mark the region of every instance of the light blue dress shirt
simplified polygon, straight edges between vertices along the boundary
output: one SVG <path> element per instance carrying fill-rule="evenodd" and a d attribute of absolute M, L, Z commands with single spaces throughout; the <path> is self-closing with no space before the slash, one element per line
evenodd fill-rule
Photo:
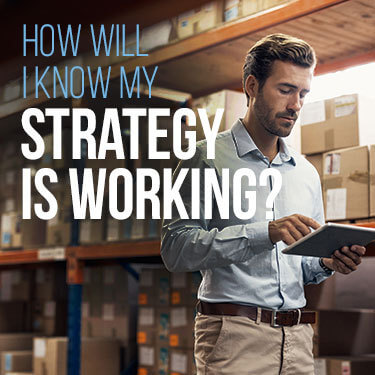
<path fill-rule="evenodd" d="M 175 177 L 181 168 L 197 168 L 201 170 L 200 196 L 201 202 L 200 219 L 181 219 L 175 206 L 172 211 L 172 219 L 164 220 L 162 232 L 161 254 L 166 267 L 171 271 L 179 272 L 201 270 L 202 280 L 198 293 L 198 299 L 208 302 L 229 302 L 262 307 L 277 310 L 303 308 L 306 303 L 303 286 L 309 283 L 318 283 L 331 275 L 322 269 L 318 258 L 286 255 L 281 252 L 286 246 L 283 241 L 273 245 L 269 238 L 266 216 L 266 200 L 272 188 L 270 177 L 267 186 L 250 187 L 246 178 L 242 179 L 242 197 L 234 197 L 241 200 L 241 207 L 245 212 L 248 201 L 245 196 L 245 190 L 257 192 L 257 207 L 255 215 L 249 220 L 242 220 L 236 217 L 233 210 L 233 189 L 232 182 L 229 189 L 230 203 L 228 220 L 220 218 L 218 209 L 214 201 L 212 220 L 204 219 L 204 168 L 214 168 L 220 182 L 223 168 L 229 168 L 231 182 L 234 172 L 240 168 L 251 168 L 255 174 L 258 182 L 260 173 L 266 168 L 276 168 L 282 175 L 282 187 L 274 201 L 273 218 L 277 219 L 297 213 L 310 217 L 323 225 L 324 217 L 320 180 L 316 169 L 302 156 L 288 147 L 283 139 L 279 138 L 279 152 L 271 163 L 258 149 L 242 123 L 239 119 L 231 129 L 218 134 L 215 145 L 215 159 L 207 159 L 206 141 L 197 142 L 197 150 L 193 158 L 180 162 L 174 174 Z M 186 210 L 190 214 L 191 200 L 191 182 L 189 173 L 180 191 Z"/>

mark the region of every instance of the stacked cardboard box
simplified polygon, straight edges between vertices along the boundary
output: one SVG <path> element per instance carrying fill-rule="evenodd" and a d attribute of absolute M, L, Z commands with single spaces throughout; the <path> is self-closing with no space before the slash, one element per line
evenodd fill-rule
<path fill-rule="evenodd" d="M 222 22 L 223 16 L 223 1 L 219 0 L 220 1 L 215 1 L 205 4 L 200 7 L 184 13 L 178 16 L 176 21 L 177 27 L 176 31 L 178 39 L 183 39 L 204 31 L 213 28 Z"/>
<path fill-rule="evenodd" d="M 368 145 L 375 142 L 375 127 L 372 119 L 371 110 L 374 100 L 358 94 L 353 94 L 306 104 L 301 115 L 301 121 L 302 153 L 306 154 L 308 159 L 316 168 L 321 178 L 324 195 L 324 201 L 327 220 L 347 220 L 367 217 L 371 214 L 370 209 L 371 192 L 369 193 L 371 179 Z"/>
<path fill-rule="evenodd" d="M 373 375 L 375 372 L 375 358 L 367 357 L 328 357 L 324 358 L 315 359 L 314 367 L 315 369 L 315 375 L 342 375 L 346 374 L 351 375 Z"/>
<path fill-rule="evenodd" d="M 28 351 L 5 351 L 1 352 L 1 364 L 0 375 L 6 375 L 10 373 L 19 372 L 32 372 L 32 358 L 33 358 L 31 349 Z"/>
<path fill-rule="evenodd" d="M 205 137 L 202 125 L 199 118 L 198 109 L 202 108 L 206 110 L 210 125 L 212 126 L 216 113 L 217 109 L 224 108 L 224 113 L 219 128 L 219 132 L 230 129 L 234 123 L 236 121 L 246 113 L 247 106 L 246 101 L 246 96 L 242 93 L 229 90 L 223 90 L 216 93 L 203 97 L 195 99 L 192 104 L 193 110 L 195 111 L 197 120 L 196 131 L 197 140 L 205 139 Z"/>
<path fill-rule="evenodd" d="M 226 0 L 224 4 L 224 21 L 228 22 L 239 18 L 248 16 L 280 5 L 289 2 L 289 0 Z"/>
<path fill-rule="evenodd" d="M 138 349 L 138 360 L 139 364 L 138 371 L 138 375 L 168 374 L 168 366 L 169 352 L 168 339 L 170 319 L 169 303 L 170 297 L 170 274 L 165 268 L 159 268 L 155 269 L 142 269 L 140 277 L 140 283 L 138 299 L 139 307 L 139 313 L 137 337 Z"/>
<path fill-rule="evenodd" d="M 370 159 L 369 157 L 370 163 L 370 174 L 369 172 L 370 180 L 370 217 L 375 217 L 375 145 L 371 145 L 373 146 L 370 146 Z"/>
<path fill-rule="evenodd" d="M 65 270 L 63 267 L 51 267 L 47 268 L 39 268 L 36 270 L 34 298 L 32 302 L 32 323 L 33 331 L 46 336 L 60 335 L 65 334 L 67 327 L 67 290 Z"/>
<path fill-rule="evenodd" d="M 367 310 L 354 309 L 345 311 L 335 310 L 319 311 L 317 315 L 317 322 L 313 325 L 314 331 L 313 351 L 315 357 L 330 356 L 360 356 L 375 353 L 375 310 L 365 309 Z"/>
<path fill-rule="evenodd" d="M 195 307 L 197 300 L 197 291 L 201 278 L 199 273 L 169 273 L 166 269 L 142 269 L 140 285 L 138 327 L 137 340 L 139 347 L 139 364 L 138 374 L 194 374 L 193 350 L 194 344 L 193 328 L 194 328 Z"/>
<path fill-rule="evenodd" d="M 136 337 L 137 293 L 138 292 L 137 283 L 133 276 L 121 266 L 85 267 L 83 291 L 82 318 L 82 337 L 99 337 L 116 338 L 120 342 L 123 355 L 123 366 L 127 366 L 130 361 L 134 359 L 136 349 L 135 345 Z"/>
<path fill-rule="evenodd" d="M 6 374 L 10 371 L 32 371 L 30 360 L 31 360 L 30 356 L 33 344 L 33 335 L 29 333 L 20 333 L 16 334 L 0 334 L 0 364 L 1 374 Z"/>
<path fill-rule="evenodd" d="M 118 375 L 120 372 L 120 345 L 117 339 L 93 338 L 83 338 L 81 344 L 81 375 L 100 375 L 104 374 L 113 375 Z M 35 337 L 33 345 L 33 375 L 67 375 L 67 347 L 68 341 L 66 337 L 55 337 L 51 338 Z"/>

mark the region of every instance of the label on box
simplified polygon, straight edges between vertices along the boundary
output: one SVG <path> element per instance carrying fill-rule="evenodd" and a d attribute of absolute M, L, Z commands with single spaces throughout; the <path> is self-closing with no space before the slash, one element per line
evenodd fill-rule
<path fill-rule="evenodd" d="M 49 301 L 44 304 L 44 317 L 52 318 L 55 317 L 56 313 L 56 302 L 54 301 Z"/>
<path fill-rule="evenodd" d="M 5 371 L 12 371 L 12 354 L 10 353 L 6 353 L 5 356 Z"/>
<path fill-rule="evenodd" d="M 337 220 L 346 218 L 346 210 L 347 188 L 338 188 L 336 189 L 327 189 L 327 195 L 326 218 L 328 220 Z"/>
<path fill-rule="evenodd" d="M 115 308 L 114 304 L 104 304 L 103 307 L 103 320 L 109 321 L 113 321 L 115 317 Z"/>
<path fill-rule="evenodd" d="M 83 302 L 81 307 L 82 315 L 83 318 L 88 318 L 90 315 L 90 304 L 87 302 Z"/>
<path fill-rule="evenodd" d="M 351 369 L 350 362 L 348 361 L 343 361 L 341 364 L 341 374 L 344 375 L 350 375 L 351 373 Z"/>
<path fill-rule="evenodd" d="M 61 247 L 57 248 L 55 248 L 43 249 L 38 251 L 38 259 L 41 260 L 50 260 L 48 259 L 57 260 L 61 260 L 65 259 L 65 248 Z"/>
<path fill-rule="evenodd" d="M 104 270 L 104 284 L 107 285 L 113 285 L 115 282 L 115 268 L 113 267 L 105 267 Z"/>
<path fill-rule="evenodd" d="M 177 327 L 186 326 L 187 324 L 187 309 L 184 307 L 180 307 L 182 308 L 173 308 L 171 311 L 171 327 Z"/>
<path fill-rule="evenodd" d="M 175 347 L 179 346 L 179 336 L 176 334 L 170 334 L 169 339 L 169 344 L 171 347 Z"/>
<path fill-rule="evenodd" d="M 140 293 L 138 296 L 138 304 L 141 305 L 147 305 L 148 297 L 147 299 L 147 294 L 145 293 Z"/>
<path fill-rule="evenodd" d="M 44 339 L 34 339 L 34 357 L 37 358 L 45 358 L 46 354 L 46 340 Z"/>
<path fill-rule="evenodd" d="M 5 208 L 4 206 L 5 212 L 7 212 L 14 211 L 15 209 L 15 200 L 13 199 L 6 199 L 5 204 Z"/>
<path fill-rule="evenodd" d="M 187 354 L 177 353 L 172 353 L 171 356 L 171 363 L 170 365 L 171 371 L 179 373 L 186 374 L 187 372 L 187 367 L 188 361 Z"/>
<path fill-rule="evenodd" d="M 353 95 L 348 95 L 342 97 L 336 98 L 334 99 L 335 113 L 335 117 L 342 117 L 350 115 L 355 113 L 356 107 L 356 97 Z"/>
<path fill-rule="evenodd" d="M 183 272 L 179 272 L 177 273 L 172 273 L 171 276 L 172 277 L 171 284 L 172 288 L 185 288 L 187 285 L 187 276 L 188 274 Z"/>
<path fill-rule="evenodd" d="M 181 296 L 180 292 L 172 292 L 171 301 L 172 305 L 181 304 Z"/>
<path fill-rule="evenodd" d="M 341 159 L 341 154 L 335 153 L 334 154 L 330 154 L 326 155 L 324 163 L 324 174 L 327 175 L 333 175 L 338 174 L 340 173 Z"/>
<path fill-rule="evenodd" d="M 232 20 L 237 18 L 238 16 L 238 6 L 235 6 L 231 8 L 224 11 L 224 21 L 227 22 L 231 21 Z"/>
<path fill-rule="evenodd" d="M 325 105 L 325 101 L 316 101 L 318 102 L 309 103 L 305 104 L 301 112 L 300 118 L 301 120 L 301 126 L 320 122 L 326 121 Z"/>
<path fill-rule="evenodd" d="M 139 285 L 145 287 L 152 287 L 153 277 L 153 272 L 150 270 L 143 270 L 142 269 L 141 274 Z"/>
<path fill-rule="evenodd" d="M 140 332 L 137 332 L 137 343 L 140 344 L 145 344 L 147 341 L 147 333 L 142 331 L 138 331 Z"/>
<path fill-rule="evenodd" d="M 139 364 L 145 366 L 153 366 L 154 364 L 154 349 L 153 347 L 149 347 L 145 346 L 139 348 Z"/>
<path fill-rule="evenodd" d="M 1 228 L 2 232 L 9 232 L 11 231 L 11 227 L 12 221 L 11 216 L 3 213 L 1 223 Z"/>
<path fill-rule="evenodd" d="M 140 308 L 139 311 L 139 324 L 142 326 L 150 326 L 154 325 L 154 317 L 155 311 L 154 313 L 154 308 Z"/>
<path fill-rule="evenodd" d="M 314 374 L 319 375 L 327 375 L 326 366 L 326 360 L 324 359 L 314 359 Z"/>

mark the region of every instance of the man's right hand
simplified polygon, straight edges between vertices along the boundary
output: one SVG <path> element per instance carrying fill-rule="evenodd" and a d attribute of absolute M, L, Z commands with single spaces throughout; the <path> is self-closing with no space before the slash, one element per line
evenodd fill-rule
<path fill-rule="evenodd" d="M 284 217 L 280 219 L 269 222 L 269 238 L 274 244 L 280 241 L 284 242 L 288 245 L 290 245 L 311 232 L 310 227 L 316 230 L 321 226 L 320 224 L 311 218 L 299 214 L 295 214 L 290 216 Z"/>

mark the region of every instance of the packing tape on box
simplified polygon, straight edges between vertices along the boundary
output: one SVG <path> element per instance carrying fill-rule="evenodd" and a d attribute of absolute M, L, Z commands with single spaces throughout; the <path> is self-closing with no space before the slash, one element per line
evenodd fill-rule
<path fill-rule="evenodd" d="M 333 149 L 334 147 L 334 129 L 329 129 L 324 132 L 325 145 L 325 149 L 328 150 Z"/>
<path fill-rule="evenodd" d="M 355 171 L 355 172 L 349 175 L 348 179 L 354 182 L 359 183 L 368 184 L 369 182 L 369 173 L 367 172 L 363 172 Z"/>
<path fill-rule="evenodd" d="M 329 189 L 341 188 L 343 183 L 343 178 L 341 177 L 336 177 L 334 178 L 324 179 L 323 186 L 325 191 Z"/>

